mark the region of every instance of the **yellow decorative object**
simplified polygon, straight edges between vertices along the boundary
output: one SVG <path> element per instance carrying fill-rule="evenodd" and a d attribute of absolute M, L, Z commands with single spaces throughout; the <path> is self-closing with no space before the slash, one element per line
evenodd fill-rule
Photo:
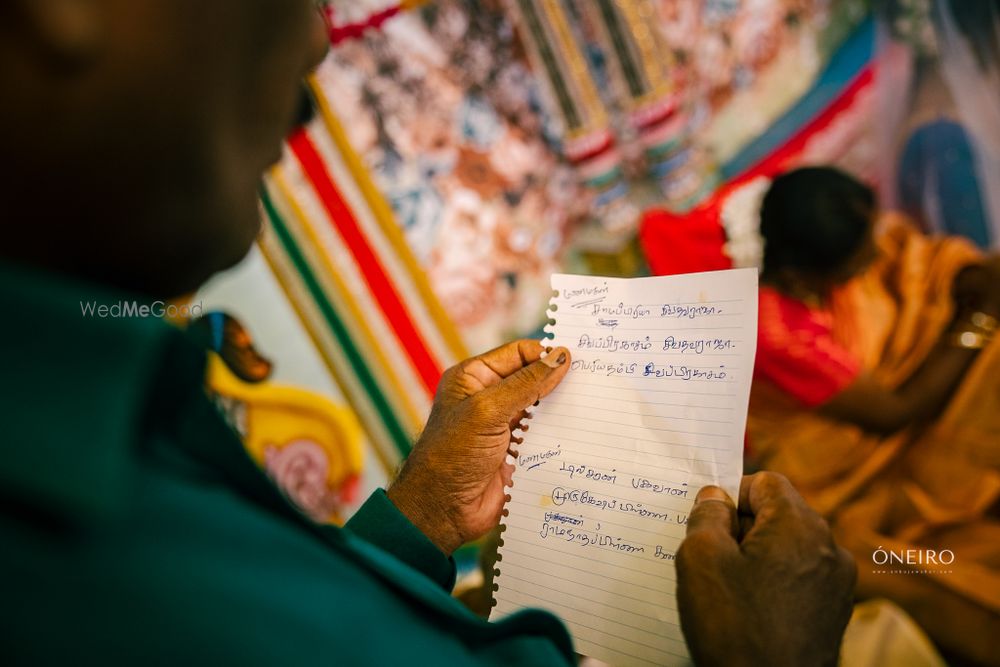
<path fill-rule="evenodd" d="M 656 19 L 652 5 L 648 1 L 626 0 L 616 0 L 616 4 L 624 19 L 634 40 L 645 78 L 650 91 L 668 94 L 673 91 L 668 69 L 671 59 L 668 50 L 662 47 L 658 42 L 654 28 Z"/>
<path fill-rule="evenodd" d="M 607 125 L 608 120 L 604 106 L 580 50 L 573 36 L 568 19 L 563 8 L 556 3 L 542 1 L 539 5 L 545 15 L 555 37 L 559 53 L 566 63 L 571 74 L 569 82 L 578 92 L 583 111 L 588 115 L 584 125 L 572 132 L 570 136 L 582 136 L 595 128 Z"/>
<path fill-rule="evenodd" d="M 248 453 L 272 478 L 294 504 L 316 521 L 322 523 L 342 523 L 340 509 L 355 497 L 363 465 L 363 455 L 360 426 L 352 412 L 313 392 L 269 382 L 247 383 L 233 374 L 217 354 L 210 353 L 208 369 L 208 384 L 235 427 L 243 436 Z"/>

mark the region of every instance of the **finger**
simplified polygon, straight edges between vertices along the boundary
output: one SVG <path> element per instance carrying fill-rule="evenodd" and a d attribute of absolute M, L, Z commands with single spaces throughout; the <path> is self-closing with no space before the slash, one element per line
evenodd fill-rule
<path fill-rule="evenodd" d="M 702 533 L 711 535 L 718 539 L 720 544 L 730 543 L 735 547 L 738 534 L 738 528 L 736 507 L 731 498 L 721 488 L 714 486 L 706 486 L 700 490 L 696 497 L 692 510 L 689 514 L 686 533 L 688 537 Z"/>
<path fill-rule="evenodd" d="M 463 361 L 445 372 L 439 384 L 435 401 L 444 404 L 455 403 L 498 384 L 507 376 L 540 358 L 544 348 L 536 341 L 520 340 L 502 346 Z"/>
<path fill-rule="evenodd" d="M 505 378 L 497 385 L 484 392 L 484 399 L 494 402 L 497 408 L 501 410 L 507 415 L 515 415 L 551 392 L 565 376 L 569 369 L 570 354 L 566 348 L 561 347 L 554 350 L 544 358 L 539 359 Z"/>
<path fill-rule="evenodd" d="M 538 341 L 524 339 L 511 342 L 479 355 L 470 360 L 481 363 L 490 374 L 489 384 L 483 382 L 486 386 L 498 384 L 502 379 L 507 377 L 540 359 L 544 349 Z"/>
<path fill-rule="evenodd" d="M 832 536 L 825 520 L 807 505 L 805 501 L 784 476 L 770 472 L 760 472 L 744 478 L 741 487 L 741 511 L 751 513 L 752 525 L 744 534 L 742 544 L 745 549 L 765 535 L 768 541 L 790 539 L 798 541 L 827 540 L 832 543 Z"/>
<path fill-rule="evenodd" d="M 694 505 L 688 516 L 686 536 L 677 550 L 676 561 L 679 589 L 682 580 L 698 568 L 704 568 L 707 563 L 718 565 L 723 560 L 730 562 L 739 554 L 739 547 L 735 537 L 736 515 L 736 508 L 733 502 L 723 490 L 717 487 L 710 486 L 702 489 L 696 497 Z"/>
<path fill-rule="evenodd" d="M 785 506 L 789 505 L 804 506 L 805 502 L 784 475 L 765 471 L 746 476 L 741 480 L 739 503 L 741 511 L 746 512 L 756 516 L 776 506 Z"/>

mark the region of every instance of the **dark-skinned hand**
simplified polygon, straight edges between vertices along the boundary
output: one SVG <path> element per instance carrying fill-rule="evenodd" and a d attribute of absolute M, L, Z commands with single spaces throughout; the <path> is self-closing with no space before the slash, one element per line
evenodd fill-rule
<path fill-rule="evenodd" d="M 503 487 L 511 485 L 513 466 L 505 461 L 514 430 L 526 415 L 525 410 L 554 389 L 569 369 L 569 351 L 558 347 L 542 359 L 544 348 L 536 341 L 522 340 L 513 342 L 467 360 L 446 371 L 440 382 L 428 422 L 396 480 L 387 491 L 389 500 L 443 552 L 449 555 L 463 543 L 480 537 L 498 524 L 506 497 Z"/>
<path fill-rule="evenodd" d="M 832 667 L 837 664 L 842 636 L 852 611 L 856 567 L 850 555 L 835 544 L 827 523 L 812 510 L 782 475 L 764 472 L 742 478 L 739 513 L 730 497 L 718 487 L 705 487 L 699 492 L 687 526 L 687 535 L 677 554 L 677 596 L 682 629 L 695 664 L 733 667 L 748 665 Z"/>

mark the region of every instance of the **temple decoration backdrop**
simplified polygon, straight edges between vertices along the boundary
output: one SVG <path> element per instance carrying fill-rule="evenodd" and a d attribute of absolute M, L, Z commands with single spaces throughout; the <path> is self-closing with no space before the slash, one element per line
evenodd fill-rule
<path fill-rule="evenodd" d="M 629 261 L 642 210 L 661 201 L 677 212 L 690 210 L 712 195 L 726 176 L 726 167 L 809 90 L 833 52 L 865 17 L 864 3 L 815 0 L 730 2 L 534 0 L 479 2 L 443 0 L 416 7 L 337 43 L 316 78 L 355 151 L 388 203 L 431 287 L 469 346 L 479 349 L 534 330 L 542 321 L 548 273 L 569 266 L 632 273 L 642 270 L 641 262 Z M 332 15 L 359 25 L 366 22 L 357 3 L 333 3 Z M 369 16 L 381 16 L 388 5 L 368 3 Z"/>
<path fill-rule="evenodd" d="M 611 275 L 693 271 L 753 264 L 760 258 L 754 212 L 771 176 L 796 164 L 836 164 L 880 186 L 882 198 L 892 201 L 906 136 L 889 145 L 876 140 L 881 122 L 909 112 L 885 107 L 885 99 L 910 99 L 890 89 L 920 56 L 914 43 L 932 17 L 874 16 L 866 0 L 444 0 L 414 2 L 333 0 L 327 7 L 332 48 L 310 83 L 318 114 L 308 126 L 288 139 L 284 158 L 261 187 L 261 212 L 266 224 L 256 255 L 209 291 L 233 301 L 232 280 L 268 286 L 269 304 L 245 317 L 249 331 L 266 343 L 278 376 L 290 371 L 356 415 L 367 453 L 363 486 L 376 486 L 392 475 L 425 420 L 440 372 L 463 357 L 516 337 L 536 335 L 545 321 L 549 273 L 560 270 Z M 298 331 L 294 347 L 271 333 L 290 317 Z M 997 236 L 981 224 L 983 246 Z M 930 215 L 928 225 L 949 224 Z"/>

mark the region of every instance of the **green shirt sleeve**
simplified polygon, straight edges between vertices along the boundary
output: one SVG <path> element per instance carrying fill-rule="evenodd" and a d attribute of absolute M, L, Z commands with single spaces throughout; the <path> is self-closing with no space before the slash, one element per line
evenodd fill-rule
<path fill-rule="evenodd" d="M 388 498 L 384 490 L 377 489 L 346 524 L 345 528 L 357 536 L 374 545 L 427 576 L 447 591 L 451 592 L 456 580 L 456 567 L 453 559 L 446 556 L 415 526 L 404 516 Z"/>

